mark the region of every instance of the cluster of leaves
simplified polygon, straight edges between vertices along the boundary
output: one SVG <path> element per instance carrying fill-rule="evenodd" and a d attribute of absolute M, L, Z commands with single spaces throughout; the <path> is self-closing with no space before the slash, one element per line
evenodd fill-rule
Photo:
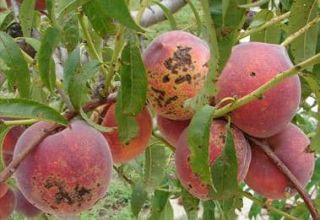
<path fill-rule="evenodd" d="M 136 136 L 138 129 L 133 117 L 142 110 L 146 102 L 147 80 L 141 57 L 142 43 L 144 37 L 155 36 L 151 31 L 138 25 L 139 22 L 132 18 L 130 10 L 138 5 L 138 15 L 152 3 L 159 5 L 169 21 L 170 27 L 166 27 L 164 31 L 179 28 L 179 20 L 159 1 L 143 0 L 129 3 L 123 0 L 46 0 L 47 10 L 45 14 L 34 10 L 35 0 L 23 0 L 18 18 L 11 10 L 0 11 L 0 73 L 5 75 L 6 81 L 1 85 L 0 116 L 21 119 L 23 123 L 29 123 L 28 119 L 50 121 L 64 125 L 68 123 L 61 114 L 68 110 L 76 111 L 95 128 L 102 131 L 106 129 L 92 122 L 87 114 L 83 112 L 82 106 L 96 94 L 97 84 L 104 84 L 103 91 L 98 91 L 99 96 L 103 96 L 114 90 L 118 91 L 116 116 L 119 123 L 120 139 L 125 142 Z M 190 219 L 197 219 L 199 204 L 203 207 L 202 219 L 235 219 L 236 210 L 240 210 L 243 204 L 243 191 L 250 190 L 237 183 L 237 165 L 231 132 L 229 128 L 224 153 L 208 168 L 208 152 L 209 130 L 215 108 L 207 104 L 209 97 L 215 94 L 216 89 L 212 81 L 215 81 L 229 57 L 233 46 L 238 43 L 242 35 L 242 28 L 247 18 L 247 12 L 253 7 L 261 9 L 253 17 L 247 31 L 251 31 L 250 40 L 278 44 L 318 16 L 319 6 L 317 0 L 280 0 L 279 4 L 273 1 L 263 0 L 252 3 L 247 0 L 203 0 L 199 2 L 188 0 L 191 10 L 195 15 L 195 25 L 189 29 L 208 40 L 211 52 L 210 71 L 206 85 L 196 98 L 188 103 L 198 109 L 191 123 L 188 136 L 188 141 L 191 147 L 191 160 L 192 170 L 206 183 L 211 187 L 210 193 L 214 201 L 200 202 L 181 187 L 174 174 L 172 155 L 157 138 L 153 138 L 143 157 L 134 162 L 116 169 L 132 186 L 131 205 L 132 213 L 136 218 L 144 207 L 150 208 L 149 219 L 173 219 L 173 210 L 169 199 L 181 197 L 185 211 Z M 320 153 L 320 131 L 318 107 L 320 100 L 319 75 L 320 65 L 316 65 L 302 73 L 303 81 L 303 96 L 301 108 L 294 120 L 312 139 L 311 150 Z M 316 25 L 291 43 L 289 49 L 290 55 L 296 64 L 307 59 L 320 51 L 320 34 Z M 286 200 L 273 202 L 270 206 L 287 212 L 300 219 L 309 219 L 308 210 L 297 195 L 292 200 L 289 208 Z M 261 214 L 261 206 L 265 202 L 263 198 L 255 197 L 256 201 L 251 207 L 249 216 L 252 220 Z M 320 163 L 318 159 L 315 174 L 307 187 L 308 191 L 319 191 L 320 177 L 317 172 L 320 168 Z M 287 18 L 259 31 L 254 32 L 269 21 L 287 13 Z M 0 125 L 0 141 L 11 126 Z M 277 219 L 282 218 L 275 212 L 270 212 L 270 217 Z M 92 213 L 84 213 L 83 218 L 92 216 Z M 199 16 L 198 11 L 203 12 L 203 17 Z M 18 36 L 9 36 L 16 32 Z M 319 205 L 319 197 L 315 203 Z M 102 214 L 98 211 L 97 216 Z"/>

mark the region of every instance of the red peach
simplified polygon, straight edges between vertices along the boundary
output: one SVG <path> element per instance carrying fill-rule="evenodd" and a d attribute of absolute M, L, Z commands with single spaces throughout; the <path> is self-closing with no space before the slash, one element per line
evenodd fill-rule
<path fill-rule="evenodd" d="M 65 215 L 78 213 L 93 207 L 95 203 L 105 195 L 111 178 L 112 168 L 112 158 L 108 144 L 103 136 L 99 132 L 82 121 L 78 120 L 73 120 L 69 126 L 45 138 L 26 158 L 20 165 L 15 174 L 16 181 L 22 193 L 29 202 L 41 210 L 45 212 L 57 215 Z M 18 140 L 14 154 L 14 159 L 18 156 L 20 152 L 38 136 L 40 131 L 48 129 L 52 124 L 45 122 L 40 122 L 33 125 L 26 130 Z"/>
<path fill-rule="evenodd" d="M 8 187 L 6 183 L 0 183 L 0 198 L 6 194 L 8 190 Z"/>
<path fill-rule="evenodd" d="M 8 219 L 11 214 L 13 213 L 16 203 L 16 199 L 14 193 L 10 190 L 8 190 L 6 194 L 2 197 L 0 199 L 0 220 L 4 220 Z"/>
<path fill-rule="evenodd" d="M 196 96 L 203 86 L 208 70 L 208 62 L 210 58 L 210 52 L 209 48 L 205 42 L 199 38 L 189 33 L 181 31 L 172 31 L 163 34 L 151 42 L 151 43 L 145 51 L 143 55 L 144 63 L 147 72 L 148 80 L 148 100 L 158 114 L 166 118 L 174 120 L 186 120 L 191 118 L 194 110 L 184 107 L 184 103 L 186 100 Z"/>
<path fill-rule="evenodd" d="M 41 210 L 40 210 L 31 204 L 23 195 L 19 190 L 16 190 L 15 193 L 15 195 L 17 202 L 16 206 L 15 211 L 29 218 L 33 218 L 41 214 Z"/>
<path fill-rule="evenodd" d="M 177 143 L 177 148 L 175 156 L 176 168 L 178 177 L 182 185 L 194 196 L 200 199 L 205 200 L 209 199 L 208 194 L 209 192 L 207 186 L 201 182 L 200 178 L 193 172 L 189 163 L 190 151 L 188 147 L 187 140 L 187 129 L 185 129 L 182 134 Z M 232 130 L 238 164 L 238 180 L 239 182 L 243 181 L 247 173 L 251 159 L 251 154 L 250 147 L 242 132 L 238 129 L 234 127 Z M 209 148 L 210 160 L 209 162 L 211 166 L 219 155 L 220 156 L 223 150 L 225 144 L 226 132 L 226 127 L 227 123 L 222 120 L 214 120 L 211 126 L 210 135 Z"/>
<path fill-rule="evenodd" d="M 5 165 L 7 166 L 12 160 L 14 149 L 18 139 L 25 130 L 26 129 L 22 126 L 16 126 L 18 127 L 13 127 L 7 134 L 4 139 L 3 144 L 3 157 Z"/>
<path fill-rule="evenodd" d="M 290 123 L 283 131 L 265 140 L 274 151 L 274 152 L 297 178 L 304 187 L 309 180 L 313 174 L 315 161 L 314 154 L 307 151 L 310 142 L 307 136 L 296 126 Z M 254 191 L 270 199 L 282 199 L 293 195 L 295 192 L 291 183 L 288 179 L 265 153 L 255 144 L 251 143 L 252 149 L 252 159 L 248 173 L 245 181 Z"/>
<path fill-rule="evenodd" d="M 184 121 L 176 120 L 171 120 L 158 115 L 157 118 L 157 124 L 160 132 L 165 139 L 166 140 L 173 146 L 175 146 L 181 134 L 186 127 L 188 127 L 190 120 L 182 120 Z"/>
<path fill-rule="evenodd" d="M 231 97 L 240 98 L 248 94 L 269 81 L 278 74 L 291 68 L 293 65 L 284 47 L 277 45 L 254 42 L 239 44 L 233 48 L 231 56 L 228 61 L 218 80 L 219 91 L 216 98 L 217 103 L 227 97 Z M 245 132 L 253 136 L 262 138 L 269 137 L 281 131 L 291 120 L 299 107 L 301 88 L 298 76 L 291 76 L 265 93 L 262 97 L 239 108 L 232 112 L 232 122 L 239 128 Z"/>
<path fill-rule="evenodd" d="M 139 132 L 137 136 L 129 141 L 128 143 L 121 143 L 119 139 L 117 129 L 113 129 L 115 131 L 103 133 L 104 136 L 108 142 L 112 153 L 113 161 L 116 163 L 123 163 L 133 159 L 137 156 L 144 152 L 146 148 L 152 133 L 152 119 L 149 110 L 145 107 L 135 118 L 139 128 Z M 117 123 L 115 114 L 115 110 L 116 104 L 112 104 L 105 115 L 103 120 L 102 125 L 108 127 L 117 127 Z"/>

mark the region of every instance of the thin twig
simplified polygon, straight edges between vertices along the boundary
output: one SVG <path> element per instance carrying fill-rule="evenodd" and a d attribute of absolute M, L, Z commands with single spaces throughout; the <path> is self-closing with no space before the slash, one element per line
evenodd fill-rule
<path fill-rule="evenodd" d="M 173 146 L 161 136 L 155 132 L 153 130 L 152 135 L 154 137 L 161 142 L 165 144 L 165 146 L 166 146 L 173 152 L 177 151 L 175 150 L 177 149 Z"/>
<path fill-rule="evenodd" d="M 125 180 L 129 185 L 133 185 L 134 184 L 132 180 L 125 175 L 119 168 L 114 165 L 113 167 L 116 172 L 117 172 L 119 176 Z"/>
<path fill-rule="evenodd" d="M 26 125 L 29 125 L 39 121 L 38 119 L 23 119 L 21 120 L 0 120 L 0 124 L 2 124 L 8 126 Z"/>
<path fill-rule="evenodd" d="M 286 47 L 295 40 L 303 34 L 313 27 L 318 23 L 320 22 L 320 15 L 313 19 L 313 20 L 308 23 L 303 27 L 286 38 L 287 39 L 280 44 L 285 47 Z"/>
<path fill-rule="evenodd" d="M 300 183 L 299 181 L 292 173 L 288 168 L 278 157 L 273 151 L 267 143 L 260 141 L 250 137 L 249 139 L 255 144 L 259 146 L 265 153 L 275 164 L 291 182 L 300 195 L 304 201 L 309 210 L 311 215 L 314 220 L 320 220 L 320 216 L 317 211 L 317 210 L 314 205 L 313 202 L 308 194 Z"/>
<path fill-rule="evenodd" d="M 252 34 L 263 30 L 289 17 L 290 16 L 290 12 L 288 12 L 286 13 L 281 15 L 273 18 L 262 25 L 257 27 L 258 28 L 253 28 L 244 32 L 240 33 L 238 40 L 239 40 L 248 36 Z"/>

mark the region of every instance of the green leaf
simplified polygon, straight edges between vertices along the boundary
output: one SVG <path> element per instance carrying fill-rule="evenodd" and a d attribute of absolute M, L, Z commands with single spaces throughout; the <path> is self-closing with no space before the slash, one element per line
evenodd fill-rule
<path fill-rule="evenodd" d="M 27 118 L 40 119 L 38 120 L 50 121 L 55 122 L 62 125 L 67 125 L 68 123 L 66 120 L 60 113 L 53 109 L 43 104 L 34 101 L 22 99 L 0 99 L 0 117 L 20 118 L 24 119 Z"/>
<path fill-rule="evenodd" d="M 221 211 L 225 219 L 236 219 L 237 216 L 236 215 L 235 211 L 236 209 L 240 210 L 241 209 L 243 205 L 242 200 L 242 198 L 238 197 L 233 197 L 235 198 L 231 198 L 223 200 L 218 203 L 220 203 Z"/>
<path fill-rule="evenodd" d="M 314 79 L 319 83 L 320 83 L 320 63 L 315 65 L 314 66 L 314 67 L 312 71 Z M 318 32 L 317 44 L 316 49 L 316 54 L 320 53 L 320 32 Z"/>
<path fill-rule="evenodd" d="M 285 200 L 273 200 L 272 202 L 272 206 L 276 208 L 281 210 L 282 209 L 284 208 L 285 204 Z M 269 215 L 269 219 L 272 220 L 280 220 L 284 217 L 283 216 L 275 212 L 270 212 Z"/>
<path fill-rule="evenodd" d="M 203 202 L 203 207 L 204 209 L 202 219 L 205 220 L 213 220 L 217 219 L 215 217 L 215 204 L 214 202 L 209 200 L 210 201 L 207 201 Z"/>
<path fill-rule="evenodd" d="M 262 209 L 261 206 L 257 205 L 256 203 L 252 203 L 251 207 L 250 208 L 248 216 L 249 216 L 249 219 L 257 219 L 257 217 L 261 212 Z"/>
<path fill-rule="evenodd" d="M 264 42 L 267 43 L 279 44 L 280 43 L 281 31 L 280 26 L 279 24 L 275 24 L 259 32 L 253 33 L 250 37 L 250 41 Z M 259 26 L 270 20 L 274 17 L 274 13 L 272 11 L 265 9 L 262 10 L 256 14 L 250 26 L 250 28 L 254 28 Z"/>
<path fill-rule="evenodd" d="M 121 91 L 122 93 L 121 88 L 117 97 L 116 106 L 116 119 L 118 126 L 118 134 L 120 142 L 125 143 L 129 142 L 132 138 L 134 138 L 138 135 L 139 131 L 139 128 L 137 122 L 136 123 L 135 117 L 126 115 L 122 112 L 122 105 L 123 105 L 121 93 Z"/>
<path fill-rule="evenodd" d="M 10 24 L 15 20 L 13 11 L 5 11 L 0 13 L 0 31 L 6 31 L 6 30 Z"/>
<path fill-rule="evenodd" d="M 318 0 L 297 0 L 293 2 L 291 9 L 291 14 L 289 18 L 289 35 L 294 33 L 303 27 L 317 16 L 318 16 Z M 315 54 L 317 44 L 318 30 L 318 26 L 316 25 L 305 33 L 293 41 L 290 46 L 291 52 L 293 56 L 295 64 L 305 60 Z"/>
<path fill-rule="evenodd" d="M 218 72 L 222 71 L 231 53 L 231 50 L 234 44 L 237 43 L 237 39 L 241 29 L 245 21 L 246 10 L 237 6 L 245 4 L 249 2 L 248 0 L 210 0 L 211 11 L 214 23 L 217 31 L 217 35 L 219 48 L 220 60 L 219 58 Z"/>
<path fill-rule="evenodd" d="M 64 88 L 67 93 L 68 93 L 70 83 L 71 79 L 72 81 L 73 75 L 79 74 L 81 68 L 80 57 L 80 48 L 76 48 L 69 56 L 65 63 L 64 70 L 63 80 L 64 84 Z"/>
<path fill-rule="evenodd" d="M 45 4 L 48 15 L 48 17 L 51 21 L 53 23 L 57 22 L 54 20 L 56 20 L 55 17 L 55 10 L 56 2 L 60 2 L 61 1 L 53 0 L 45 0 Z"/>
<path fill-rule="evenodd" d="M 315 136 L 312 137 L 311 142 L 310 149 L 315 152 L 318 153 L 320 152 L 320 122 L 319 124 L 320 118 L 320 86 L 318 82 L 313 78 L 315 77 L 308 75 L 310 76 L 303 76 L 303 77 L 306 81 L 313 92 L 315 94 L 317 103 L 317 110 L 318 112 L 317 117 L 318 123 L 315 133 L 316 131 Z"/>
<path fill-rule="evenodd" d="M 317 158 L 316 161 L 314 170 L 316 171 L 314 172 L 310 182 L 309 184 L 310 186 L 317 185 L 320 183 L 320 158 Z"/>
<path fill-rule="evenodd" d="M 308 209 L 305 204 L 301 202 L 296 205 L 291 209 L 289 214 L 293 215 L 294 216 L 298 219 L 303 220 L 309 220 L 310 218 L 310 214 Z M 285 220 L 288 220 L 288 218 L 285 218 Z"/>
<path fill-rule="evenodd" d="M 201 34 L 202 30 L 202 24 L 199 12 L 198 11 L 194 4 L 191 0 L 187 0 L 188 4 L 190 7 L 195 17 L 196 22 L 197 26 L 197 35 L 199 36 Z"/>
<path fill-rule="evenodd" d="M 80 114 L 83 119 L 91 126 L 97 130 L 101 132 L 111 132 L 115 129 L 111 128 L 105 127 L 98 124 L 91 120 L 83 110 L 84 109 L 80 108 Z"/>
<path fill-rule="evenodd" d="M 148 195 L 144 188 L 144 184 L 141 182 L 139 182 L 134 186 L 131 198 L 131 210 L 135 217 L 138 217 L 139 213 L 143 207 L 144 204 L 146 200 Z"/>
<path fill-rule="evenodd" d="M 81 6 L 93 0 L 59 0 L 58 3 L 56 17 L 61 20 L 64 19 L 64 16 L 73 11 L 74 11 Z"/>
<path fill-rule="evenodd" d="M 168 191 L 156 190 L 153 197 L 152 201 L 151 210 L 151 216 L 147 219 L 150 220 L 159 220 L 162 215 L 163 212 L 165 211 L 166 205 L 169 201 L 169 198 L 170 194 Z M 163 188 L 165 189 L 169 189 L 168 185 L 167 185 Z"/>
<path fill-rule="evenodd" d="M 84 103 L 87 99 L 88 90 L 87 85 L 86 85 L 89 79 L 93 78 L 98 71 L 100 66 L 99 62 L 95 60 L 93 60 L 83 66 L 79 72 L 75 71 L 70 78 L 70 80 L 68 86 L 68 92 L 70 99 L 71 102 L 73 106 L 76 110 L 79 110 L 80 108 Z"/>
<path fill-rule="evenodd" d="M 183 206 L 187 214 L 189 220 L 196 220 L 198 215 L 199 208 L 199 204 L 200 200 L 194 197 L 183 187 L 181 187 L 182 192 L 181 193 L 183 204 Z"/>
<path fill-rule="evenodd" d="M 223 199 L 233 197 L 237 193 L 239 188 L 237 178 L 237 174 L 238 168 L 235 148 L 233 138 L 232 129 L 228 126 L 226 129 L 226 140 L 223 152 L 214 162 L 211 168 L 211 176 L 213 184 L 215 191 L 212 196 L 217 199 Z"/>
<path fill-rule="evenodd" d="M 79 29 L 78 20 L 74 13 L 73 13 L 69 16 L 67 17 L 63 25 L 62 36 L 62 41 L 64 44 L 67 50 L 70 51 L 74 50 L 78 44 L 80 40 L 80 36 L 79 38 L 80 33 Z"/>
<path fill-rule="evenodd" d="M 153 191 L 155 187 L 156 187 L 160 184 L 163 179 L 165 175 L 165 171 L 166 167 L 167 159 L 166 151 L 164 146 L 157 144 L 153 144 L 145 150 L 145 160 L 144 179 L 145 187 L 147 191 Z"/>
<path fill-rule="evenodd" d="M 40 75 L 41 79 L 46 87 L 52 92 L 55 86 L 56 75 L 55 70 L 55 65 L 53 60 L 52 55 L 59 42 L 60 38 L 60 32 L 57 28 L 53 27 L 49 27 L 45 32 L 41 41 L 41 45 L 39 51 L 37 55 L 39 70 Z"/>
<path fill-rule="evenodd" d="M 203 182 L 208 185 L 211 185 L 210 173 L 209 162 L 209 144 L 210 130 L 212 122 L 212 116 L 215 109 L 211 106 L 206 105 L 202 108 L 196 112 L 192 119 L 187 131 L 188 133 L 188 143 L 191 153 L 190 158 L 190 162 L 192 170 L 196 175 L 200 177 Z"/>
<path fill-rule="evenodd" d="M 212 17 L 211 10 L 216 10 L 210 6 L 211 1 L 207 0 L 201 0 L 203 11 L 205 12 L 204 19 L 208 33 L 208 39 L 210 51 L 209 69 L 207 77 L 204 86 L 195 97 L 186 101 L 185 104 L 186 107 L 190 107 L 195 110 L 198 110 L 205 105 L 209 103 L 209 98 L 214 96 L 216 94 L 217 90 L 213 82 L 215 82 L 218 76 L 219 70 L 219 63 L 220 57 L 219 50 L 219 46 L 217 38 L 217 31 L 214 22 Z M 217 8 L 219 11 L 219 6 Z"/>
<path fill-rule="evenodd" d="M 122 101 L 126 104 L 122 106 L 122 110 L 124 114 L 135 115 L 140 112 L 144 107 L 146 102 L 147 90 L 147 77 L 145 73 L 145 68 L 141 56 L 139 48 L 136 44 L 136 42 L 129 42 L 124 49 L 122 53 L 122 64 L 119 71 L 121 78 L 121 91 Z"/>
<path fill-rule="evenodd" d="M 108 34 L 113 34 L 116 32 L 116 28 L 113 20 L 109 15 L 106 9 L 100 6 L 101 1 L 97 0 L 92 0 L 83 6 L 85 15 L 87 16 L 95 31 L 102 37 L 104 37 Z"/>
<path fill-rule="evenodd" d="M 20 8 L 19 14 L 21 27 L 22 28 L 23 36 L 28 37 L 32 36 L 31 35 L 31 30 L 34 18 L 34 16 L 35 0 L 24 0 L 21 5 Z"/>
<path fill-rule="evenodd" d="M 171 11 L 164 5 L 160 2 L 156 1 L 153 1 L 153 3 L 158 5 L 161 9 L 169 22 L 171 27 L 171 29 L 176 30 L 177 28 L 177 24 L 175 19 Z"/>
<path fill-rule="evenodd" d="M 94 3 L 95 7 L 95 8 L 99 8 L 99 10 L 95 12 L 97 13 L 100 11 L 104 11 L 109 18 L 112 18 L 118 20 L 121 24 L 126 26 L 127 27 L 140 32 L 144 32 L 144 31 L 140 26 L 136 24 L 132 17 L 125 1 L 126 0 L 116 0 L 118 1 L 110 0 L 91 0 L 91 4 L 93 5 Z"/>
<path fill-rule="evenodd" d="M 6 74 L 10 88 L 17 87 L 20 95 L 23 98 L 28 98 L 30 95 L 30 76 L 28 66 L 19 48 L 13 39 L 7 34 L 3 32 L 0 32 L 0 61 L 3 61 L 7 68 L 2 71 Z"/>
<path fill-rule="evenodd" d="M 159 220 L 174 220 L 174 216 L 172 207 L 170 201 L 168 200 L 165 206 L 160 215 Z"/>
<path fill-rule="evenodd" d="M 4 153 L 3 155 L 3 145 L 4 139 L 6 135 L 9 131 L 11 127 L 5 126 L 7 125 L 0 124 L 0 172 L 4 169 L 5 165 L 5 163 L 3 157 Z"/>

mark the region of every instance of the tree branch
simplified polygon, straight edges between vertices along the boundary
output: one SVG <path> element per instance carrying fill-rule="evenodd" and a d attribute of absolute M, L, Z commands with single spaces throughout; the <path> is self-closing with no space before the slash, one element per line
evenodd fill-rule
<path fill-rule="evenodd" d="M 158 140 L 159 141 L 166 145 L 173 153 L 176 151 L 176 148 L 173 146 L 161 136 L 154 131 L 152 131 L 152 136 Z"/>
<path fill-rule="evenodd" d="M 308 23 L 303 27 L 296 32 L 287 37 L 286 40 L 281 43 L 282 46 L 286 47 L 296 39 L 313 27 L 318 23 L 320 22 L 320 16 L 317 16 L 317 17 L 313 19 L 313 20 Z"/>
<path fill-rule="evenodd" d="M 2 183 L 6 181 L 16 170 L 21 163 L 45 138 L 52 134 L 56 132 L 56 130 L 63 127 L 62 125 L 56 124 L 52 124 L 52 125 L 49 129 L 45 129 L 40 132 L 37 137 L 34 137 L 33 141 L 28 145 L 25 148 L 22 152 L 18 154 L 15 158 L 0 174 L 0 183 Z M 110 104 L 114 102 L 116 98 L 116 95 L 117 94 L 113 93 L 109 95 L 107 99 L 101 100 L 94 100 L 89 102 L 83 106 L 83 110 L 84 112 L 88 112 L 93 110 L 99 106 L 101 105 L 110 103 Z M 70 111 L 65 113 L 64 117 L 68 120 L 74 119 L 73 118 L 78 115 L 78 113 L 73 111 Z"/>
<path fill-rule="evenodd" d="M 144 27 L 148 27 L 160 22 L 166 20 L 166 17 L 161 8 L 157 5 L 153 5 L 145 10 L 140 21 L 140 25 Z M 161 3 L 166 7 L 173 13 L 177 12 L 179 10 L 188 3 L 184 0 L 163 0 Z M 130 14 L 134 17 L 138 16 L 138 11 L 134 11 Z"/>
<path fill-rule="evenodd" d="M 266 142 L 259 141 L 251 137 L 249 137 L 250 141 L 259 146 L 265 153 L 275 164 L 289 180 L 290 180 L 294 187 L 298 192 L 304 201 L 309 210 L 311 215 L 314 220 L 320 220 L 320 216 L 317 211 L 317 210 L 314 205 L 313 202 L 308 194 L 300 183 L 299 181 L 292 173 L 288 168 L 277 156 L 269 146 Z"/>
<path fill-rule="evenodd" d="M 283 20 L 289 17 L 290 16 L 290 12 L 288 12 L 286 13 L 281 15 L 273 18 L 262 25 L 257 27 L 258 28 L 254 28 L 241 33 L 240 34 L 238 38 L 238 40 L 239 40 L 252 34 L 263 30 Z"/>
<path fill-rule="evenodd" d="M 129 185 L 133 185 L 134 183 L 133 181 L 122 172 L 122 170 L 121 170 L 117 167 L 114 165 L 113 166 L 114 170 L 118 173 L 118 175 L 126 181 Z"/>

